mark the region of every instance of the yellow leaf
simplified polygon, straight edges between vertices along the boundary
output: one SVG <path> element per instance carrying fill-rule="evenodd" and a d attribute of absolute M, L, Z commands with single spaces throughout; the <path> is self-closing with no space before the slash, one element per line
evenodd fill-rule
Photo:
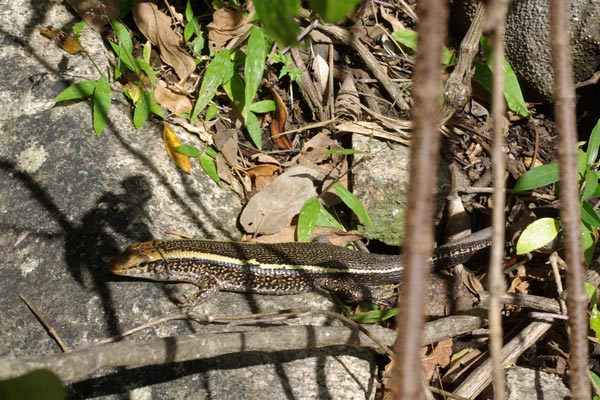
<path fill-rule="evenodd" d="M 181 143 L 172 128 L 164 123 L 162 136 L 165 146 L 166 150 L 169 156 L 176 166 L 189 175 L 191 171 L 191 165 L 189 157 L 183 154 L 179 153 L 175 150 Z"/>

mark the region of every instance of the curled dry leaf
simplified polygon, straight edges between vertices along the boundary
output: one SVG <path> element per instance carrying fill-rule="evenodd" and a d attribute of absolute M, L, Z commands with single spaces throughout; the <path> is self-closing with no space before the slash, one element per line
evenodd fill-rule
<path fill-rule="evenodd" d="M 298 214 L 304 203 L 309 198 L 317 194 L 313 182 L 319 173 L 315 170 L 307 167 L 298 166 L 290 169 L 275 179 L 268 187 L 251 198 L 240 216 L 240 223 L 247 233 L 272 234 L 279 231 L 289 223 L 294 216 Z"/>
<path fill-rule="evenodd" d="M 338 95 L 335 101 L 336 116 L 341 119 L 355 121 L 359 120 L 361 112 L 360 99 L 351 74 L 347 74 L 345 77 Z"/>
<path fill-rule="evenodd" d="M 273 157 L 269 155 L 262 153 L 256 153 L 250 157 L 251 160 L 257 163 L 263 164 L 267 164 L 280 165 L 279 161 Z"/>
<path fill-rule="evenodd" d="M 148 40 L 159 48 L 161 58 L 164 62 L 172 67 L 177 75 L 182 81 L 187 79 L 196 67 L 193 58 L 179 47 L 180 37 L 170 28 L 171 22 L 170 17 L 160 11 L 154 3 L 137 0 L 132 5 L 133 16 L 136 24 L 142 33 Z"/>
<path fill-rule="evenodd" d="M 52 40 L 57 43 L 59 47 L 68 53 L 74 55 L 84 51 L 84 50 L 78 38 L 76 38 L 58 29 L 51 26 L 47 26 L 49 27 L 39 29 L 40 34 L 45 37 Z"/>
<path fill-rule="evenodd" d="M 276 109 L 273 114 L 273 118 L 270 127 L 270 131 L 271 137 L 276 147 L 282 150 L 290 150 L 293 146 L 291 141 L 285 132 L 285 126 L 288 116 L 287 107 L 279 95 L 274 89 L 269 87 L 276 105 Z"/>
<path fill-rule="evenodd" d="M 224 7 L 217 10 L 213 13 L 213 21 L 207 25 L 209 48 L 216 51 L 220 50 L 225 47 L 226 43 L 232 39 L 241 36 L 250 29 L 251 29 L 252 25 L 248 23 L 249 16 L 239 10 Z"/>
<path fill-rule="evenodd" d="M 153 97 L 156 102 L 171 112 L 175 114 L 189 113 L 192 109 L 192 104 L 189 98 L 185 95 L 176 92 L 169 88 L 164 80 L 158 80 L 155 88 Z"/>
<path fill-rule="evenodd" d="M 191 169 L 191 165 L 189 157 L 176 151 L 175 148 L 181 145 L 181 144 L 176 134 L 170 126 L 164 123 L 163 129 L 162 136 L 165 147 L 168 154 L 171 159 L 175 164 L 179 168 L 186 173 L 190 175 Z"/>

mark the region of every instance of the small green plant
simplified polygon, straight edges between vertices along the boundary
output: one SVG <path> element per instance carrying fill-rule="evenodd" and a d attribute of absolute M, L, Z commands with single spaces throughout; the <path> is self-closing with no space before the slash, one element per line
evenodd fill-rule
<path fill-rule="evenodd" d="M 215 160 L 217 156 L 217 152 L 213 149 L 209 147 L 202 151 L 192 145 L 186 144 L 176 147 L 176 151 L 184 155 L 194 158 L 198 158 L 199 163 L 203 169 L 212 180 L 216 183 L 220 183 L 220 177 L 219 177 Z"/>
<path fill-rule="evenodd" d="M 284 54 L 278 49 L 277 53 L 273 53 L 268 56 L 273 60 L 274 63 L 279 63 L 283 64 L 279 74 L 278 78 L 281 79 L 286 76 L 288 76 L 292 82 L 301 83 L 301 78 L 302 72 L 299 68 L 292 68 L 293 62 L 289 54 Z"/>
<path fill-rule="evenodd" d="M 188 44 L 194 55 L 200 54 L 203 49 L 205 45 L 205 39 L 203 34 L 199 23 L 194 13 L 189 0 L 187 2 L 185 13 L 186 25 L 185 25 L 183 34 L 185 42 Z"/>
<path fill-rule="evenodd" d="M 596 170 L 598 166 L 598 154 L 600 146 L 600 119 L 593 130 L 586 150 L 578 149 L 578 175 L 580 190 L 580 204 L 582 240 L 586 264 L 591 261 L 595 245 L 596 231 L 600 226 L 600 217 L 589 202 L 589 198 L 600 197 L 600 172 Z M 548 243 L 555 239 L 560 231 L 560 221 L 550 218 L 544 218 L 533 223 L 526 228 L 520 237 L 517 246 L 517 254 L 523 254 L 541 247 L 540 242 Z M 516 193 L 531 190 L 559 182 L 559 166 L 556 162 L 534 168 L 522 175 L 516 183 L 512 191 Z"/>

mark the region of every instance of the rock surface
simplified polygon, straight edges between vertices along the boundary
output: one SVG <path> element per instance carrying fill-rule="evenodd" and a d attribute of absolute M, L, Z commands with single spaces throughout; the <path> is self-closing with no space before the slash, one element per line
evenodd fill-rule
<path fill-rule="evenodd" d="M 97 72 L 85 57 L 68 55 L 36 31 L 43 26 L 68 26 L 79 19 L 58 2 L 29 2 L 21 0 L 1 5 L 0 18 L 4 30 L 0 38 L 0 128 L 0 251 L 3 255 L 0 284 L 0 356 L 37 357 L 61 351 L 17 295 L 24 294 L 71 348 L 90 345 L 96 341 L 175 311 L 173 286 L 119 279 L 107 273 L 107 261 L 131 242 L 168 236 L 167 231 L 176 230 L 200 238 L 239 239 L 236 219 L 242 205 L 232 192 L 213 183 L 195 164 L 191 177 L 180 172 L 169 159 L 160 140 L 160 127 L 150 121 L 137 133 L 132 125 L 128 103 L 115 90 L 110 120 L 100 139 L 93 132 L 89 102 L 55 106 L 51 100 L 73 80 L 97 79 Z M 374 360 L 370 351 L 343 349 L 220 357 L 204 362 L 193 362 L 106 372 L 93 378 L 71 384 L 72 398 L 120 398 L 129 395 L 135 398 L 227 398 L 231 399 L 270 398 L 371 398 L 374 392 Z M 301 296 L 257 296 L 223 293 L 205 303 L 199 311 L 210 315 L 243 314 L 299 307 L 333 308 L 329 298 L 314 293 Z M 220 328 L 177 322 L 162 324 L 136 335 L 136 339 L 166 336 Z M 81 41 L 102 71 L 110 71 L 109 53 L 97 33 L 85 31 Z M 300 323 L 334 323 L 323 318 L 308 318 Z M 196 139 L 178 131 L 183 142 L 192 142 Z"/>

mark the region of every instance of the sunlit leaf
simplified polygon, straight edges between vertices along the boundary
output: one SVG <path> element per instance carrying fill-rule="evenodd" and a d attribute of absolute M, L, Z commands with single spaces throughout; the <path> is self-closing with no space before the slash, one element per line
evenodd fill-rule
<path fill-rule="evenodd" d="M 586 200 L 581 203 L 581 217 L 582 221 L 593 227 L 600 228 L 600 217 L 597 212 Z"/>
<path fill-rule="evenodd" d="M 107 80 L 102 76 L 98 81 L 93 93 L 93 122 L 94 130 L 97 136 L 100 137 L 107 120 L 112 100 L 110 86 Z"/>
<path fill-rule="evenodd" d="M 405 30 L 392 32 L 392 37 L 399 43 L 409 48 L 414 51 L 418 50 L 417 49 L 418 34 L 415 30 L 406 29 Z M 455 61 L 455 56 L 449 49 L 444 46 L 442 52 L 442 59 L 441 61 L 443 65 L 452 65 Z"/>
<path fill-rule="evenodd" d="M 586 155 L 587 153 L 587 162 L 589 166 L 595 163 L 598 157 L 598 153 L 600 146 L 600 118 L 596 124 L 592 131 L 587 148 Z"/>
<path fill-rule="evenodd" d="M 180 153 L 190 157 L 199 157 L 200 153 L 200 150 L 195 147 L 195 146 L 187 144 L 183 145 L 177 146 L 176 145 L 175 150 Z"/>
<path fill-rule="evenodd" d="M 116 37 L 119 45 L 126 51 L 132 54 L 133 52 L 133 42 L 128 29 L 125 25 L 117 20 L 113 19 L 110 22 Z"/>
<path fill-rule="evenodd" d="M 250 111 L 257 113 L 266 113 L 274 111 L 276 109 L 274 100 L 263 100 L 265 101 L 261 101 L 253 103 L 250 107 Z"/>
<path fill-rule="evenodd" d="M 512 189 L 513 193 L 536 189 L 544 186 L 558 182 L 560 178 L 559 173 L 559 165 L 556 163 L 549 163 L 551 164 L 542 165 L 532 169 L 523 174 L 517 181 Z"/>
<path fill-rule="evenodd" d="M 338 221 L 336 219 L 325 207 L 320 207 L 319 214 L 317 222 L 317 226 L 326 227 L 331 227 L 345 231 L 344 226 Z"/>
<path fill-rule="evenodd" d="M 93 93 L 96 86 L 97 82 L 96 80 L 86 80 L 74 84 L 70 86 L 64 90 L 52 100 L 55 102 L 74 100 L 81 100 L 90 97 Z"/>
<path fill-rule="evenodd" d="M 266 63 L 265 62 L 268 50 L 263 30 L 256 26 L 252 28 L 248 41 L 244 73 L 245 87 L 244 106 L 242 112 L 242 116 L 246 118 L 262 80 Z"/>
<path fill-rule="evenodd" d="M 138 100 L 135 104 L 133 119 L 134 126 L 138 131 L 147 120 L 150 112 L 150 109 L 148 92 L 144 90 Z"/>
<path fill-rule="evenodd" d="M 317 223 L 321 207 L 321 205 L 316 196 L 313 196 L 308 199 L 301 208 L 298 218 L 297 233 L 297 240 L 300 242 L 309 242 L 313 231 Z"/>
<path fill-rule="evenodd" d="M 211 120 L 217 116 L 218 114 L 218 109 L 216 105 L 214 104 L 210 104 L 207 109 L 205 116 L 205 118 L 207 121 Z"/>
<path fill-rule="evenodd" d="M 581 200 L 586 200 L 593 196 L 597 189 L 599 185 L 596 172 L 590 169 L 588 169 L 585 174 L 585 186 L 581 195 Z"/>
<path fill-rule="evenodd" d="M 203 79 L 199 93 L 199 96 L 192 113 L 192 120 L 195 120 L 200 112 L 205 108 L 215 95 L 217 89 L 223 82 L 225 76 L 230 72 L 231 66 L 230 54 L 228 50 L 221 50 L 215 57 L 212 62 L 208 66 Z"/>
<path fill-rule="evenodd" d="M 215 162 L 213 158 L 211 157 L 205 152 L 200 155 L 199 158 L 200 164 L 203 169 L 212 180 L 216 183 L 220 183 L 220 178 L 217 171 L 217 167 Z"/>
<path fill-rule="evenodd" d="M 183 171 L 189 175 L 191 171 L 191 165 L 189 157 L 176 150 L 181 144 L 176 134 L 172 128 L 169 125 L 165 124 L 163 126 L 162 136 L 166 151 L 169 156 L 176 166 Z"/>
<path fill-rule="evenodd" d="M 329 149 L 331 150 L 326 150 L 322 152 L 322 154 L 333 155 L 333 154 L 340 155 L 352 155 L 365 153 L 363 151 L 354 149 Z"/>
<path fill-rule="evenodd" d="M 262 148 L 262 137 L 259 120 L 253 112 L 249 112 L 246 119 L 246 127 L 251 140 L 259 150 Z"/>
<path fill-rule="evenodd" d="M 342 185 L 340 183 L 336 183 L 332 186 L 342 201 L 357 215 L 364 225 L 369 226 L 373 225 L 363 205 L 358 198 Z"/>
<path fill-rule="evenodd" d="M 83 31 L 89 27 L 89 26 L 85 20 L 83 20 L 74 24 L 71 29 L 72 32 L 75 37 L 79 37 Z"/>
<path fill-rule="evenodd" d="M 543 247 L 549 244 L 557 237 L 560 230 L 560 222 L 553 218 L 542 218 L 533 222 L 527 226 L 518 239 L 516 247 L 516 253 L 519 255 L 526 254 Z"/>
<path fill-rule="evenodd" d="M 367 324 L 375 324 L 393 317 L 397 315 L 399 310 L 398 308 L 392 308 L 385 310 L 373 310 L 362 312 L 357 312 L 351 315 L 351 319 L 357 322 Z"/>

